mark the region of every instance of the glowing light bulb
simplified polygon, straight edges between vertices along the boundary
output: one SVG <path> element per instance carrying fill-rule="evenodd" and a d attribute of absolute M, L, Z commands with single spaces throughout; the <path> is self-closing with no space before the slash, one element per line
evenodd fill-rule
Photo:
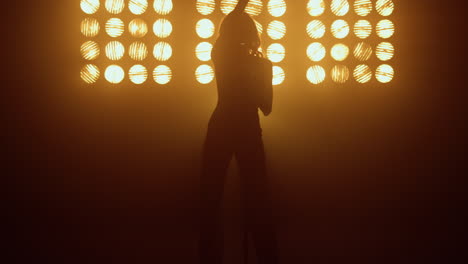
<path fill-rule="evenodd" d="M 320 61 L 325 57 L 326 53 L 325 47 L 321 44 L 321 43 L 315 42 L 309 45 L 307 49 L 307 54 L 310 60 L 314 61 L 315 62 Z"/>
<path fill-rule="evenodd" d="M 385 39 L 389 38 L 393 36 L 395 30 L 393 22 L 389 20 L 385 19 L 378 22 L 376 29 L 377 33 L 378 36 Z"/>
<path fill-rule="evenodd" d="M 275 20 L 274 20 L 268 25 L 267 32 L 271 39 L 272 38 L 274 40 L 278 40 L 284 37 L 286 33 L 286 26 L 283 22 Z"/>
<path fill-rule="evenodd" d="M 338 16 L 342 16 L 346 15 L 349 11 L 349 4 L 347 0 L 333 0 L 331 4 L 331 9 L 334 14 Z"/>
<path fill-rule="evenodd" d="M 205 62 L 211 60 L 211 53 L 213 46 L 211 43 L 207 42 L 201 42 L 203 43 L 199 43 L 196 48 L 196 55 L 198 59 Z"/>
<path fill-rule="evenodd" d="M 252 16 L 257 16 L 261 14 L 263 8 L 263 4 L 262 0 L 250 0 L 247 5 L 245 11 L 247 13 Z"/>
<path fill-rule="evenodd" d="M 394 4 L 392 0 L 378 0 L 376 3 L 376 9 L 379 14 L 383 16 L 388 16 L 392 14 L 394 10 Z"/>
<path fill-rule="evenodd" d="M 169 60 L 172 56 L 172 48 L 170 44 L 166 42 L 159 42 L 154 46 L 153 53 L 154 57 L 158 60 L 161 61 L 165 61 Z"/>
<path fill-rule="evenodd" d="M 106 0 L 105 5 L 106 8 L 109 13 L 114 14 L 120 14 L 123 10 L 125 6 L 124 0 Z"/>
<path fill-rule="evenodd" d="M 372 77 L 372 71 L 369 66 L 362 64 L 357 66 L 356 67 L 354 70 L 353 75 L 355 79 L 358 83 L 366 83 L 370 81 Z"/>
<path fill-rule="evenodd" d="M 173 28 L 171 23 L 169 20 L 165 19 L 157 19 L 153 26 L 153 31 L 156 36 L 160 38 L 166 38 L 170 36 L 172 32 Z"/>
<path fill-rule="evenodd" d="M 88 41 L 84 43 L 83 43 L 81 47 L 81 53 L 83 58 L 87 60 L 93 60 L 97 59 L 100 54 L 100 50 L 99 46 L 96 42 L 92 41 Z"/>
<path fill-rule="evenodd" d="M 148 76 L 148 72 L 146 68 L 144 66 L 140 65 L 135 65 L 131 67 L 129 71 L 129 77 L 131 81 L 132 82 L 136 84 L 141 84 L 145 82 L 147 80 Z"/>
<path fill-rule="evenodd" d="M 349 26 L 347 22 L 343 20 L 337 20 L 333 22 L 331 30 L 334 37 L 339 38 L 337 39 L 342 39 L 348 36 L 350 30 Z"/>
<path fill-rule="evenodd" d="M 284 71 L 281 67 L 277 66 L 273 66 L 272 73 L 273 71 L 273 75 L 272 84 L 276 86 L 282 84 L 284 81 L 286 76 Z"/>
<path fill-rule="evenodd" d="M 369 0 L 356 0 L 354 3 L 354 8 L 357 15 L 361 16 L 365 16 L 369 15 L 372 10 L 372 2 Z"/>
<path fill-rule="evenodd" d="M 347 82 L 349 78 L 349 70 L 346 66 L 342 65 L 337 65 L 332 68 L 331 75 L 332 79 L 334 82 L 342 84 Z"/>
<path fill-rule="evenodd" d="M 160 15 L 168 15 L 173 9 L 173 5 L 172 0 L 155 0 L 153 6 L 155 11 Z"/>
<path fill-rule="evenodd" d="M 145 60 L 148 54 L 148 49 L 145 43 L 136 41 L 138 42 L 131 43 L 129 50 L 129 56 L 134 60 L 140 61 Z"/>
<path fill-rule="evenodd" d="M 81 0 L 80 5 L 83 12 L 87 14 L 93 14 L 97 12 L 100 7 L 100 1 L 98 0 Z"/>
<path fill-rule="evenodd" d="M 272 15 L 274 17 L 280 17 L 284 15 L 286 11 L 287 8 L 286 3 L 284 0 L 270 0 L 268 3 L 268 10 L 271 16 Z"/>
<path fill-rule="evenodd" d="M 117 65 L 111 65 L 109 66 L 108 66 L 105 72 L 105 77 L 107 81 L 113 84 L 117 84 L 122 82 L 124 78 L 125 74 L 124 70 L 119 66 Z"/>
<path fill-rule="evenodd" d="M 307 72 L 307 79 L 313 84 L 318 84 L 322 83 L 325 79 L 326 75 L 324 68 L 318 65 L 314 65 L 309 68 Z"/>
<path fill-rule="evenodd" d="M 394 54 L 394 47 L 391 43 L 387 42 L 383 42 L 379 44 L 378 45 L 376 49 L 376 56 L 382 61 L 387 61 L 393 58 Z"/>
<path fill-rule="evenodd" d="M 109 36 L 113 37 L 117 37 L 121 36 L 124 32 L 125 25 L 124 24 L 122 20 L 118 18 L 112 18 L 108 20 L 106 24 L 106 31 Z"/>
<path fill-rule="evenodd" d="M 202 38 L 206 39 L 212 37 L 214 34 L 215 30 L 215 26 L 211 20 L 209 19 L 202 19 L 198 21 L 196 25 L 196 31 L 199 37 Z"/>
<path fill-rule="evenodd" d="M 138 15 L 145 13 L 148 7 L 148 0 L 130 0 L 129 5 L 129 9 L 133 14 Z"/>
<path fill-rule="evenodd" d="M 348 46 L 345 45 L 340 43 L 333 46 L 331 50 L 331 56 L 337 61 L 343 61 L 347 58 L 349 54 L 349 50 Z"/>
<path fill-rule="evenodd" d="M 111 60 L 121 60 L 125 53 L 125 49 L 122 43 L 121 43 L 117 41 L 112 41 L 107 44 L 105 49 L 106 53 L 106 56 Z"/>
<path fill-rule="evenodd" d="M 156 83 L 163 85 L 164 85 L 170 82 L 172 78 L 172 72 L 170 68 L 168 66 L 164 65 L 160 65 L 156 67 L 153 72 L 153 77 Z"/>
<path fill-rule="evenodd" d="M 324 36 L 326 29 L 326 28 L 322 21 L 318 20 L 312 20 L 307 26 L 307 32 L 309 36 L 310 37 L 314 39 L 322 38 Z"/>
<path fill-rule="evenodd" d="M 393 68 L 390 65 L 384 64 L 378 67 L 376 71 L 376 78 L 379 82 L 384 83 L 388 83 L 392 80 L 394 76 L 394 72 Z"/>
<path fill-rule="evenodd" d="M 361 39 L 364 39 L 370 36 L 372 32 L 372 26 L 370 22 L 366 20 L 360 20 L 356 22 L 354 26 L 354 32 L 357 37 Z"/>
<path fill-rule="evenodd" d="M 325 4 L 323 0 L 309 0 L 307 7 L 308 13 L 312 16 L 319 16 L 323 14 L 325 9 Z"/>
<path fill-rule="evenodd" d="M 80 73 L 80 76 L 83 81 L 89 84 L 94 83 L 98 80 L 100 76 L 100 72 L 98 67 L 96 65 L 90 64 L 86 64 L 82 69 Z"/>
<path fill-rule="evenodd" d="M 214 78 L 214 71 L 212 67 L 208 65 L 200 65 L 196 70 L 195 74 L 196 76 L 197 81 L 202 84 L 208 84 L 212 82 Z"/>
<path fill-rule="evenodd" d="M 356 45 L 354 49 L 354 54 L 355 58 L 361 61 L 366 61 L 371 57 L 372 53 L 372 48 L 369 44 L 362 42 Z"/>
<path fill-rule="evenodd" d="M 81 31 L 84 36 L 89 37 L 94 37 L 98 35 L 100 30 L 100 26 L 98 21 L 96 20 L 98 19 L 90 18 L 85 18 L 81 23 Z"/>
<path fill-rule="evenodd" d="M 285 49 L 282 44 L 276 43 L 272 43 L 267 49 L 267 56 L 270 61 L 277 63 L 282 61 L 285 57 Z"/>
<path fill-rule="evenodd" d="M 198 12 L 203 15 L 209 15 L 213 13 L 216 5 L 215 0 L 197 0 L 196 7 Z"/>
<path fill-rule="evenodd" d="M 238 2 L 238 0 L 222 0 L 221 3 L 221 9 L 222 13 L 226 15 L 232 12 L 235 8 Z"/>
<path fill-rule="evenodd" d="M 145 21 L 137 18 L 138 19 L 133 19 L 129 24 L 129 31 L 132 36 L 137 38 L 141 38 L 145 36 L 146 35 L 148 31 L 148 27 Z"/>

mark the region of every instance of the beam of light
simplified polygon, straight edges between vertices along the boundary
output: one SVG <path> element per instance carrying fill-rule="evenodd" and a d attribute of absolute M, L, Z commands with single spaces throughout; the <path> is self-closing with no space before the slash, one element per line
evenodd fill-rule
<path fill-rule="evenodd" d="M 222 13 L 226 15 L 232 12 L 236 6 L 238 1 L 239 0 L 222 0 L 221 3 L 221 9 Z"/>
<path fill-rule="evenodd" d="M 342 16 L 346 15 L 349 11 L 350 6 L 347 0 L 333 0 L 331 4 L 331 9 L 334 14 L 338 16 Z"/>
<path fill-rule="evenodd" d="M 357 66 L 356 66 L 353 72 L 353 75 L 355 79 L 358 83 L 366 83 L 370 81 L 372 77 L 372 72 L 371 68 L 367 65 L 362 64 Z"/>
<path fill-rule="evenodd" d="M 94 83 L 98 80 L 100 76 L 100 72 L 99 68 L 95 65 L 91 64 L 86 64 L 82 69 L 80 73 L 80 76 L 83 81 L 89 84 Z"/>
<path fill-rule="evenodd" d="M 147 58 L 148 53 L 148 49 L 145 43 L 136 41 L 138 42 L 131 43 L 129 50 L 129 55 L 132 59 L 137 61 L 141 61 Z"/>
<path fill-rule="evenodd" d="M 122 82 L 125 76 L 125 72 L 124 71 L 120 66 L 116 65 L 109 65 L 105 71 L 105 77 L 107 81 L 113 84 L 117 84 Z"/>
<path fill-rule="evenodd" d="M 325 79 L 326 75 L 324 68 L 318 65 L 314 65 L 309 68 L 307 72 L 307 79 L 313 84 L 318 84 L 322 83 Z"/>
<path fill-rule="evenodd" d="M 286 2 L 283 0 L 270 0 L 268 3 L 268 12 L 274 17 L 280 17 L 284 15 L 286 11 L 287 7 Z"/>
<path fill-rule="evenodd" d="M 106 31 L 109 36 L 113 37 L 117 37 L 121 36 L 124 32 L 125 25 L 124 24 L 122 20 L 118 18 L 110 18 L 106 23 Z"/>
<path fill-rule="evenodd" d="M 138 15 L 145 13 L 148 7 L 148 0 L 130 0 L 129 5 L 129 9 L 133 14 Z"/>
<path fill-rule="evenodd" d="M 367 38 L 371 35 L 372 31 L 372 26 L 370 22 L 366 20 L 359 20 L 355 23 L 354 28 L 354 32 L 357 37 L 361 39 L 363 39 Z"/>
<path fill-rule="evenodd" d="M 356 44 L 353 54 L 354 54 L 355 58 L 359 60 L 360 61 L 366 61 L 371 57 L 372 53 L 372 47 L 368 44 L 363 42 L 359 42 L 361 43 Z"/>
<path fill-rule="evenodd" d="M 286 26 L 283 22 L 275 20 L 271 22 L 270 22 L 268 26 L 267 31 L 268 35 L 274 40 L 278 40 L 283 38 L 285 36 L 286 32 Z"/>
<path fill-rule="evenodd" d="M 213 46 L 211 43 L 207 42 L 202 42 L 197 45 L 195 53 L 196 53 L 196 57 L 201 61 L 205 61 L 204 62 L 211 60 L 211 53 Z"/>
<path fill-rule="evenodd" d="M 394 4 L 392 0 L 378 0 L 376 3 L 376 9 L 379 14 L 383 16 L 388 16 L 392 14 L 394 10 Z"/>
<path fill-rule="evenodd" d="M 153 74 L 154 81 L 159 84 L 164 85 L 170 82 L 172 78 L 172 72 L 170 68 L 168 66 L 164 65 L 159 65 L 154 69 Z"/>
<path fill-rule="evenodd" d="M 347 82 L 349 78 L 349 70 L 346 66 L 342 65 L 336 65 L 332 68 L 331 73 L 332 80 L 334 81 L 334 82 L 342 84 Z"/>
<path fill-rule="evenodd" d="M 207 84 L 211 83 L 214 79 L 214 77 L 215 77 L 213 68 L 211 66 L 204 64 L 205 65 L 201 65 L 196 69 L 195 74 L 197 81 L 202 84 Z"/>
<path fill-rule="evenodd" d="M 111 60 L 118 60 L 122 59 L 125 53 L 125 48 L 122 43 L 121 43 L 118 41 L 111 41 L 106 45 L 105 50 L 107 58 Z"/>
<path fill-rule="evenodd" d="M 370 14 L 372 10 L 372 2 L 369 0 L 356 0 L 354 3 L 354 9 L 357 15 L 362 16 L 366 16 Z"/>
<path fill-rule="evenodd" d="M 272 84 L 275 85 L 279 85 L 283 83 L 285 79 L 286 76 L 284 71 L 281 67 L 277 66 L 273 66 L 273 75 Z"/>
<path fill-rule="evenodd" d="M 170 44 L 166 42 L 159 42 L 154 46 L 153 53 L 154 58 L 160 61 L 165 61 L 169 60 L 172 56 L 172 48 Z"/>
<path fill-rule="evenodd" d="M 312 20 L 307 26 L 307 32 L 310 38 L 315 39 L 321 38 L 324 36 L 326 29 L 326 28 L 322 21 L 318 20 Z"/>
<path fill-rule="evenodd" d="M 262 35 L 263 33 L 263 28 L 262 24 L 255 20 L 254 19 L 256 26 L 257 30 L 259 35 Z"/>
<path fill-rule="evenodd" d="M 331 29 L 332 33 L 335 38 L 342 39 L 348 36 L 350 30 L 349 26 L 347 22 L 343 20 L 337 20 L 333 22 Z"/>
<path fill-rule="evenodd" d="M 146 35 L 148 31 L 148 27 L 146 22 L 144 20 L 137 18 L 138 19 L 133 19 L 129 24 L 129 31 L 132 36 L 137 38 L 141 38 L 145 36 Z"/>
<path fill-rule="evenodd" d="M 148 76 L 148 72 L 146 68 L 144 66 L 140 65 L 135 65 L 131 67 L 129 71 L 129 77 L 131 81 L 132 82 L 136 84 L 141 84 L 145 82 L 147 80 Z"/>
<path fill-rule="evenodd" d="M 89 60 L 95 60 L 100 54 L 100 50 L 99 46 L 96 42 L 92 41 L 88 41 L 84 43 L 83 43 L 81 47 L 81 54 L 84 59 Z"/>
<path fill-rule="evenodd" d="M 325 10 L 325 4 L 323 0 L 309 0 L 307 7 L 308 13 L 312 16 L 319 16 L 323 14 Z"/>
<path fill-rule="evenodd" d="M 198 21 L 196 25 L 196 31 L 199 37 L 202 38 L 206 39 L 211 37 L 214 35 L 215 31 L 215 26 L 213 22 L 209 19 L 202 19 Z"/>
<path fill-rule="evenodd" d="M 216 5 L 215 0 L 197 0 L 196 7 L 198 12 L 203 15 L 209 15 L 213 13 Z"/>
<path fill-rule="evenodd" d="M 160 18 L 162 19 L 155 20 L 157 21 L 153 24 L 153 31 L 156 36 L 160 38 L 166 38 L 172 34 L 173 28 L 171 23 L 169 20 Z"/>
<path fill-rule="evenodd" d="M 100 25 L 96 18 L 85 18 L 81 23 L 81 32 L 84 36 L 89 37 L 94 37 L 98 35 L 100 30 Z"/>
<path fill-rule="evenodd" d="M 252 16 L 256 16 L 260 15 L 263 9 L 263 4 L 262 0 L 250 0 L 247 5 L 245 11 L 247 13 Z"/>
<path fill-rule="evenodd" d="M 275 63 L 281 62 L 285 57 L 286 53 L 285 49 L 282 44 L 276 43 L 272 43 L 267 49 L 267 56 L 269 60 Z"/>
<path fill-rule="evenodd" d="M 388 83 L 392 80 L 394 76 L 394 72 L 393 68 L 390 65 L 384 64 L 378 67 L 376 71 L 376 78 L 379 82 L 384 83 Z"/>
<path fill-rule="evenodd" d="M 154 3 L 153 7 L 157 14 L 158 13 L 160 15 L 168 15 L 173 9 L 173 5 L 172 0 L 155 0 Z"/>
<path fill-rule="evenodd" d="M 382 61 L 387 61 L 393 58 L 394 54 L 394 47 L 391 43 L 387 42 L 381 42 L 376 48 L 376 56 Z"/>
<path fill-rule="evenodd" d="M 315 42 L 309 45 L 307 49 L 307 54 L 310 60 L 314 61 L 315 62 L 320 61 L 325 57 L 326 53 L 325 47 L 321 44 L 321 43 Z"/>
<path fill-rule="evenodd" d="M 343 61 L 347 58 L 349 54 L 349 50 L 348 46 L 345 45 L 340 43 L 333 46 L 331 50 L 331 56 L 337 61 Z"/>
<path fill-rule="evenodd" d="M 120 14 L 123 10 L 125 6 L 124 0 L 106 0 L 105 5 L 106 8 L 109 13 L 114 14 Z"/>
<path fill-rule="evenodd" d="M 97 12 L 100 7 L 100 1 L 98 0 L 81 0 L 80 5 L 81 8 L 84 13 L 89 14 L 93 14 Z"/>
<path fill-rule="evenodd" d="M 385 19 L 378 22 L 376 29 L 377 33 L 378 36 L 385 39 L 389 38 L 393 36 L 395 30 L 393 22 L 389 20 Z"/>

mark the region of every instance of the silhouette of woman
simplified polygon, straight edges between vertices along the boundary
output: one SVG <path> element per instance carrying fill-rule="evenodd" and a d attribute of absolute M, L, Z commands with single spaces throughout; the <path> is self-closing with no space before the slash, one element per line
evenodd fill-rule
<path fill-rule="evenodd" d="M 209 122 L 208 129 L 204 145 L 201 184 L 201 216 L 200 220 L 201 228 L 199 251 L 201 264 L 221 264 L 223 259 L 223 232 L 221 223 L 220 212 L 226 172 L 233 155 L 237 159 L 241 178 L 245 229 L 251 232 L 257 255 L 260 264 L 278 264 L 277 247 L 277 242 L 272 218 L 270 194 L 268 189 L 264 150 L 258 112 L 259 108 L 265 116 L 270 115 L 272 108 L 272 65 L 258 50 L 260 46 L 260 40 L 254 20 L 243 11 L 249 0 L 241 0 L 234 11 L 225 17 L 221 25 L 218 38 L 212 52 L 212 59 L 214 63 L 217 82 L 218 96 L 218 102 Z"/>

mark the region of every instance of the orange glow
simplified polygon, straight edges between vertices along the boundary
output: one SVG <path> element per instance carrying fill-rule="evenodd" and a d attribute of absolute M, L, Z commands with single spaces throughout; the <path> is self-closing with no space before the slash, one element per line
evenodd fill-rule
<path fill-rule="evenodd" d="M 362 16 L 366 16 L 370 14 L 373 6 L 371 1 L 369 0 L 356 0 L 354 3 L 354 8 L 357 15 Z"/>
<path fill-rule="evenodd" d="M 83 12 L 87 14 L 93 14 L 97 12 L 100 7 L 100 1 L 98 0 L 81 0 L 80 5 Z"/>
<path fill-rule="evenodd" d="M 106 24 L 106 31 L 108 35 L 115 38 L 116 37 L 120 37 L 124 32 L 125 25 L 124 24 L 122 20 L 118 18 L 112 18 L 108 20 Z"/>
<path fill-rule="evenodd" d="M 206 39 L 212 37 L 214 34 L 215 30 L 215 26 L 213 22 L 209 19 L 202 19 L 198 21 L 196 25 L 196 31 L 199 37 L 202 38 Z"/>
<path fill-rule="evenodd" d="M 318 65 L 314 65 L 309 68 L 307 72 L 307 79 L 313 84 L 317 84 L 321 83 L 325 80 L 326 74 L 324 68 Z"/>
<path fill-rule="evenodd" d="M 85 82 L 89 84 L 94 83 L 98 80 L 100 76 L 100 72 L 98 67 L 96 65 L 90 64 L 86 64 L 82 69 L 80 73 L 81 79 Z"/>
<path fill-rule="evenodd" d="M 393 58 L 394 54 L 394 47 L 391 43 L 387 42 L 383 42 L 379 44 L 376 49 L 376 56 L 382 61 L 387 61 Z"/>
<path fill-rule="evenodd" d="M 278 40 L 283 38 L 285 36 L 286 32 L 286 26 L 283 22 L 275 20 L 274 20 L 268 25 L 267 32 L 271 39 L 272 38 L 274 40 Z"/>
<path fill-rule="evenodd" d="M 372 71 L 369 66 L 362 64 L 357 66 L 356 67 L 354 70 L 353 75 L 355 79 L 358 83 L 366 83 L 370 81 L 372 77 Z"/>
<path fill-rule="evenodd" d="M 156 67 L 153 72 L 153 77 L 156 83 L 163 85 L 164 85 L 170 82 L 172 78 L 172 72 L 170 68 L 168 66 L 164 65 L 160 65 Z"/>
<path fill-rule="evenodd" d="M 157 14 L 158 13 L 160 15 L 167 15 L 172 11 L 173 7 L 173 5 L 172 0 L 155 0 L 154 3 L 153 7 Z"/>
<path fill-rule="evenodd" d="M 138 15 L 145 13 L 148 7 L 148 0 L 130 0 L 129 5 L 129 9 L 133 14 Z"/>
<path fill-rule="evenodd" d="M 273 77 L 272 84 L 276 86 L 277 85 L 279 85 L 283 83 L 285 79 L 285 73 L 283 69 L 281 67 L 277 66 L 273 66 Z"/>
<path fill-rule="evenodd" d="M 267 49 L 267 56 L 269 60 L 275 63 L 281 62 L 285 57 L 286 54 L 285 49 L 282 44 L 276 43 L 272 43 Z"/>
<path fill-rule="evenodd" d="M 315 42 L 311 44 L 310 44 L 307 49 L 307 54 L 310 60 L 314 61 L 315 62 L 320 61 L 325 57 L 326 53 L 325 47 L 320 43 L 316 42 Z"/>
<path fill-rule="evenodd" d="M 346 15 L 349 11 L 350 6 L 347 0 L 333 0 L 331 4 L 331 9 L 334 14 L 338 16 L 342 16 Z"/>
<path fill-rule="evenodd" d="M 135 65 L 131 67 L 129 71 L 129 77 L 131 81 L 132 82 L 136 84 L 141 84 L 145 82 L 147 80 L 148 76 L 148 72 L 146 68 L 144 66 L 140 65 Z"/>
<path fill-rule="evenodd" d="M 92 41 L 88 41 L 81 45 L 81 53 L 83 58 L 87 60 L 95 60 L 100 54 L 100 50 L 99 46 L 96 42 Z"/>
<path fill-rule="evenodd" d="M 120 14 L 123 10 L 125 6 L 124 0 L 106 0 L 105 5 L 106 8 L 109 13 L 114 14 Z"/>
<path fill-rule="evenodd" d="M 287 8 L 286 3 L 284 0 L 270 0 L 268 3 L 268 10 L 271 16 L 272 15 L 274 17 L 280 17 L 284 15 L 286 11 Z"/>
<path fill-rule="evenodd" d="M 349 70 L 346 66 L 342 65 L 337 65 L 332 68 L 331 75 L 332 79 L 334 82 L 342 84 L 347 82 L 349 78 Z"/>
<path fill-rule="evenodd" d="M 307 32 L 309 36 L 310 37 L 314 39 L 322 38 L 324 35 L 326 30 L 325 26 L 322 21 L 318 20 L 312 20 L 307 26 Z"/>
<path fill-rule="evenodd" d="M 197 0 L 196 7 L 198 12 L 203 15 L 209 15 L 213 13 L 216 5 L 215 0 Z"/>
<path fill-rule="evenodd" d="M 361 61 L 366 61 L 371 57 L 372 53 L 372 48 L 369 44 L 362 42 L 356 45 L 353 52 L 355 57 L 356 58 Z"/>
<path fill-rule="evenodd" d="M 383 16 L 388 16 L 392 14 L 394 10 L 394 4 L 392 0 L 378 0 L 376 3 L 376 9 L 379 14 Z"/>
<path fill-rule="evenodd" d="M 89 37 L 94 37 L 98 35 L 100 30 L 100 26 L 98 21 L 96 20 L 98 19 L 90 18 L 85 18 L 81 23 L 81 31 L 84 36 Z"/>
<path fill-rule="evenodd" d="M 153 53 L 154 57 L 158 60 L 161 61 L 165 61 L 169 60 L 172 56 L 172 48 L 170 44 L 166 42 L 159 42 L 154 46 Z"/>
<path fill-rule="evenodd" d="M 342 39 L 348 36 L 350 30 L 349 26 L 347 22 L 343 20 L 337 20 L 333 22 L 331 30 L 334 37 L 340 39 Z"/>
<path fill-rule="evenodd" d="M 372 26 L 370 22 L 366 20 L 360 20 L 356 22 L 354 26 L 354 32 L 357 37 L 361 39 L 364 39 L 370 36 L 372 32 Z"/>
<path fill-rule="evenodd" d="M 144 37 L 147 33 L 148 31 L 148 27 L 145 21 L 137 18 L 132 20 L 129 25 L 129 30 L 130 34 L 134 37 L 140 38 Z"/>
<path fill-rule="evenodd" d="M 105 77 L 107 81 L 113 84 L 117 84 L 122 82 L 125 76 L 125 73 L 121 67 L 117 65 L 111 65 L 106 69 L 105 73 Z"/>
<path fill-rule="evenodd" d="M 196 76 L 197 81 L 202 84 L 207 84 L 211 83 L 214 79 L 215 75 L 214 76 L 214 71 L 212 67 L 208 65 L 200 65 L 196 70 L 195 74 Z"/>
<path fill-rule="evenodd" d="M 145 60 L 148 54 L 148 49 L 145 43 L 136 41 L 138 42 L 131 43 L 129 51 L 129 55 L 133 60 L 140 61 Z"/>
<path fill-rule="evenodd" d="M 393 68 L 390 65 L 384 64 L 378 67 L 376 71 L 376 78 L 379 82 L 384 83 L 388 83 L 392 80 L 394 76 L 394 72 Z"/>
<path fill-rule="evenodd" d="M 376 29 L 377 33 L 378 36 L 385 39 L 389 38 L 393 36 L 395 30 L 393 22 L 387 19 L 386 19 L 378 22 Z"/>
<path fill-rule="evenodd" d="M 325 4 L 323 0 L 309 0 L 307 7 L 308 13 L 312 16 L 319 16 L 323 14 L 325 10 Z"/>
<path fill-rule="evenodd" d="M 156 36 L 160 38 L 166 38 L 170 36 L 172 32 L 173 28 L 171 23 L 169 20 L 160 18 L 162 19 L 155 20 L 157 21 L 153 24 L 153 31 Z"/>

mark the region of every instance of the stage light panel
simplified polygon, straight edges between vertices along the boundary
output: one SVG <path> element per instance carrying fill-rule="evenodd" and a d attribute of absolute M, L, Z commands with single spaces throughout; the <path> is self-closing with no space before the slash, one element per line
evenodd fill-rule
<path fill-rule="evenodd" d="M 322 83 L 325 79 L 326 75 L 326 73 L 323 67 L 318 65 L 314 65 L 309 68 L 307 72 L 307 79 L 313 84 L 318 84 Z"/>
<path fill-rule="evenodd" d="M 82 34 L 86 37 L 94 37 L 98 35 L 100 30 L 100 25 L 97 19 L 93 18 L 85 18 L 81 23 L 81 30 Z"/>
<path fill-rule="evenodd" d="M 136 15 L 140 15 L 146 12 L 146 11 L 148 7 L 148 0 L 130 0 L 129 5 L 129 9 L 131 12 L 132 13 Z"/>
<path fill-rule="evenodd" d="M 158 19 L 157 19 L 155 23 L 153 25 L 153 31 L 156 36 L 160 38 L 166 38 L 170 36 L 173 30 L 173 28 L 172 24 L 169 20 L 162 18 Z"/>
<path fill-rule="evenodd" d="M 391 66 L 387 64 L 383 64 L 378 67 L 376 71 L 376 78 L 379 82 L 383 83 L 387 83 L 391 81 L 393 79 L 394 75 L 394 70 Z"/>
<path fill-rule="evenodd" d="M 215 77 L 213 68 L 211 66 L 204 64 L 205 65 L 201 65 L 196 69 L 196 73 L 195 73 L 197 81 L 202 84 L 208 84 L 212 82 L 214 78 Z"/>
<path fill-rule="evenodd" d="M 129 24 L 129 31 L 132 36 L 137 38 L 141 38 L 145 36 L 148 32 L 148 27 L 146 22 L 142 19 L 136 18 L 138 19 L 133 19 Z"/>
<path fill-rule="evenodd" d="M 275 63 L 281 62 L 285 57 L 286 53 L 284 46 L 278 43 L 272 43 L 267 49 L 267 56 L 269 60 Z"/>
<path fill-rule="evenodd" d="M 393 58 L 394 54 L 394 46 L 389 42 L 382 42 L 376 46 L 376 56 L 382 61 L 387 61 Z"/>
<path fill-rule="evenodd" d="M 107 58 L 111 60 L 118 60 L 122 59 L 125 53 L 125 48 L 121 42 L 117 41 L 111 41 L 106 45 L 105 50 Z"/>
<path fill-rule="evenodd" d="M 356 0 L 354 3 L 354 9 L 356 14 L 360 16 L 365 16 L 369 15 L 372 11 L 373 7 L 372 2 L 369 0 Z"/>
<path fill-rule="evenodd" d="M 315 39 L 321 38 L 325 35 L 326 29 L 326 28 L 323 22 L 319 20 L 312 20 L 307 26 L 307 34 L 308 34 L 310 38 Z"/>
<path fill-rule="evenodd" d="M 346 15 L 349 11 L 350 6 L 347 0 L 333 0 L 331 3 L 331 9 L 334 14 L 338 16 L 342 16 Z"/>
<path fill-rule="evenodd" d="M 347 82 L 349 78 L 349 70 L 347 66 L 343 65 L 336 65 L 332 68 L 331 73 L 331 77 L 334 82 L 341 84 L 343 84 Z"/>
<path fill-rule="evenodd" d="M 216 5 L 215 0 L 197 0 L 196 7 L 198 12 L 203 15 L 209 15 L 213 13 L 215 9 Z"/>
<path fill-rule="evenodd" d="M 154 2 L 153 7 L 156 13 L 160 15 L 166 15 L 170 14 L 173 9 L 173 4 L 172 0 L 154 0 Z"/>
<path fill-rule="evenodd" d="M 204 39 L 211 38 L 214 34 L 215 30 L 215 26 L 213 22 L 209 19 L 202 19 L 198 21 L 196 25 L 196 31 L 199 37 Z"/>
<path fill-rule="evenodd" d="M 202 42 L 197 45 L 195 53 L 196 53 L 196 57 L 201 61 L 205 62 L 211 60 L 211 53 L 213 46 L 211 43 L 207 42 Z"/>
<path fill-rule="evenodd" d="M 164 65 L 159 65 L 154 69 L 153 74 L 154 81 L 159 84 L 163 85 L 167 84 L 171 81 L 172 77 L 172 71 L 168 66 Z"/>
<path fill-rule="evenodd" d="M 159 61 L 165 61 L 169 60 L 172 56 L 172 52 L 173 52 L 171 45 L 169 43 L 165 42 L 161 41 L 163 42 L 158 42 L 154 47 L 153 52 L 154 58 L 158 60 Z"/>
<path fill-rule="evenodd" d="M 130 58 L 137 61 L 141 61 L 146 59 L 148 55 L 148 49 L 145 43 L 137 41 L 131 44 L 129 50 L 129 54 Z"/>
<path fill-rule="evenodd" d="M 359 20 L 355 23 L 354 28 L 354 32 L 357 37 L 361 39 L 365 39 L 369 37 L 371 35 L 372 31 L 372 26 L 370 22 L 366 20 Z"/>
<path fill-rule="evenodd" d="M 392 0 L 377 0 L 376 5 L 376 9 L 379 14 L 383 16 L 388 16 L 392 14 L 394 10 L 394 4 Z"/>
<path fill-rule="evenodd" d="M 119 37 L 124 33 L 125 27 L 125 26 L 122 20 L 118 18 L 110 18 L 106 23 L 106 31 L 109 36 L 114 38 Z"/>
<path fill-rule="evenodd" d="M 271 22 L 270 22 L 267 29 L 267 32 L 270 38 L 274 40 L 278 40 L 283 38 L 285 36 L 286 32 L 286 26 L 283 22 L 275 20 Z"/>
<path fill-rule="evenodd" d="M 145 82 L 147 80 L 148 76 L 148 72 L 146 68 L 142 65 L 135 65 L 131 67 L 129 71 L 129 75 L 130 81 L 134 83 L 135 84 L 141 84 Z"/>
<path fill-rule="evenodd" d="M 82 69 L 80 73 L 81 79 L 85 82 L 89 84 L 95 83 L 99 78 L 100 77 L 100 73 L 99 69 L 96 65 L 90 64 L 86 64 Z"/>
<path fill-rule="evenodd" d="M 125 72 L 124 71 L 120 66 L 116 65 L 110 65 L 110 66 L 106 68 L 105 75 L 106 80 L 110 83 L 114 84 L 118 84 L 122 82 L 125 76 Z"/>
<path fill-rule="evenodd" d="M 369 82 L 372 78 L 372 72 L 371 68 L 367 65 L 363 64 L 356 66 L 353 72 L 353 75 L 355 79 L 358 83 L 365 83 Z"/>
<path fill-rule="evenodd" d="M 100 50 L 99 46 L 96 42 L 92 41 L 88 41 L 84 43 L 83 43 L 81 47 L 81 53 L 82 57 L 86 60 L 93 60 L 97 59 L 100 54 Z"/>
<path fill-rule="evenodd" d="M 275 17 L 279 17 L 283 16 L 286 12 L 287 6 L 285 0 L 270 0 L 268 3 L 268 11 L 271 16 Z"/>

